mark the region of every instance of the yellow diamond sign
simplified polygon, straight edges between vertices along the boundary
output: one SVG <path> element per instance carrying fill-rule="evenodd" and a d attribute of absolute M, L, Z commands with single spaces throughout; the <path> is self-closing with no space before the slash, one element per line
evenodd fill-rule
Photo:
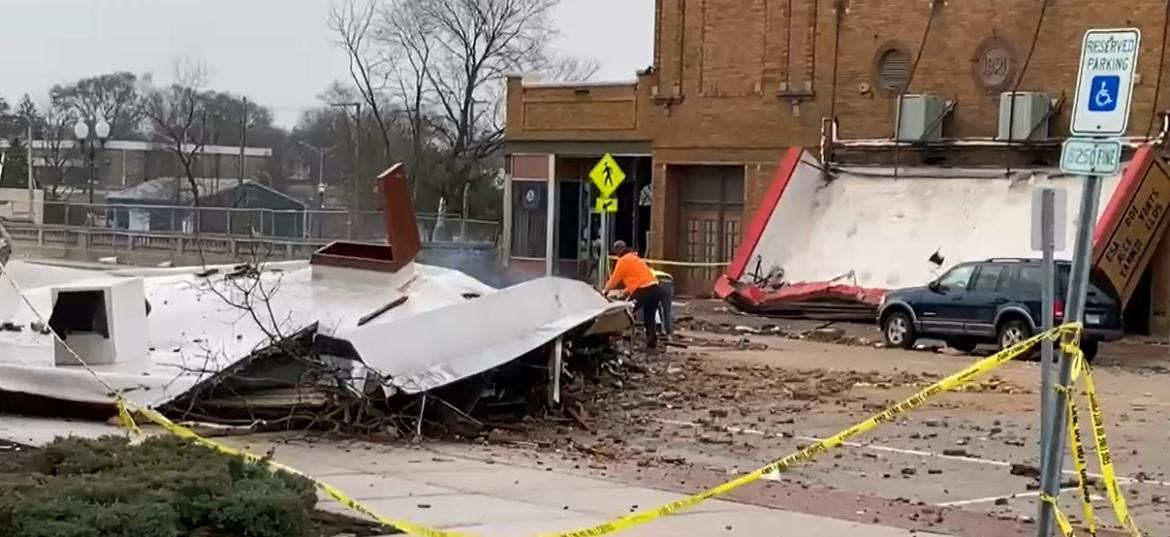
<path fill-rule="evenodd" d="M 590 178 L 600 191 L 602 199 L 611 198 L 612 195 L 626 178 L 625 174 L 611 154 L 606 154 L 596 165 L 589 174 Z"/>
<path fill-rule="evenodd" d="M 595 213 L 616 213 L 618 210 L 618 204 L 617 199 L 611 198 L 599 198 L 595 200 Z"/>

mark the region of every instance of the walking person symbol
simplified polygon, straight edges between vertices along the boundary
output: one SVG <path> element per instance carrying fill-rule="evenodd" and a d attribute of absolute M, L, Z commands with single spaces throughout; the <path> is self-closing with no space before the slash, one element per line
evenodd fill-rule
<path fill-rule="evenodd" d="M 604 169 L 605 178 L 605 182 L 606 186 L 613 186 L 612 171 L 612 167 L 606 162 Z"/>

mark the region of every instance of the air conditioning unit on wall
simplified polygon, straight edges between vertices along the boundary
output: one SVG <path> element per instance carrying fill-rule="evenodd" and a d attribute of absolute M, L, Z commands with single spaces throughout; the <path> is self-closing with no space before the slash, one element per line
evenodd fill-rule
<path fill-rule="evenodd" d="M 948 110 L 948 102 L 944 97 L 936 95 L 903 95 L 896 112 L 898 116 L 897 141 L 910 143 L 921 142 L 933 142 L 942 140 L 943 119 Z"/>
<path fill-rule="evenodd" d="M 1042 141 L 1049 139 L 1049 123 L 1052 100 L 1048 94 L 1034 92 L 1003 92 L 1000 97 L 999 118 L 997 140 L 1028 141 Z"/>

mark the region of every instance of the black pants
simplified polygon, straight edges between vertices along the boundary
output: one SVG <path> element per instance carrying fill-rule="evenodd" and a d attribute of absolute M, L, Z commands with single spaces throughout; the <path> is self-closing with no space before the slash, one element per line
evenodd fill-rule
<path fill-rule="evenodd" d="M 634 291 L 631 296 L 636 308 L 640 310 L 647 335 L 647 346 L 652 349 L 657 347 L 657 328 L 656 315 L 663 300 L 663 290 L 657 283 Z"/>

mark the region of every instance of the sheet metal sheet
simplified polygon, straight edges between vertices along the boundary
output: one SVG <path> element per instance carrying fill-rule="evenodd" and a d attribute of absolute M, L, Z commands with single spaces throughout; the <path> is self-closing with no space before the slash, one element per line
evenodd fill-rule
<path fill-rule="evenodd" d="M 567 332 L 603 316 L 613 316 L 619 320 L 612 329 L 623 330 L 629 326 L 628 303 L 611 303 L 584 282 L 551 277 L 529 281 L 477 299 L 451 305 L 395 322 L 376 322 L 356 329 L 340 331 L 337 336 L 351 342 L 365 363 L 372 369 L 389 378 L 392 384 L 407 393 L 424 392 L 504 364 L 544 345 Z"/>
<path fill-rule="evenodd" d="M 203 269 L 191 268 L 102 271 L 52 267 L 14 260 L 1 278 L 15 278 L 38 311 L 47 318 L 51 310 L 51 286 L 82 281 L 98 284 L 118 278 L 141 277 L 152 309 L 148 321 L 149 359 L 93 367 L 106 381 L 119 388 L 128 388 L 127 394 L 135 403 L 161 405 L 178 397 L 196 383 L 236 363 L 270 341 L 267 333 L 291 334 L 316 322 L 325 334 L 357 327 L 357 320 L 405 293 L 409 298 L 405 304 L 382 315 L 377 321 L 385 323 L 410 317 L 454 303 L 466 302 L 465 293 L 489 295 L 496 290 L 458 271 L 416 264 L 416 276 L 400 289 L 390 289 L 367 280 L 315 279 L 306 261 L 268 264 L 260 278 L 270 295 L 271 316 L 261 311 L 262 326 L 249 313 L 228 303 L 210 289 L 212 284 L 233 302 L 242 303 L 242 293 L 223 279 L 233 266 L 219 266 L 219 273 L 205 278 L 195 274 Z M 0 321 L 10 321 L 25 328 L 20 332 L 0 332 L 0 389 L 84 402 L 109 402 L 105 389 L 81 367 L 54 367 L 52 337 L 27 328 L 39 318 L 23 303 L 7 281 L 0 281 Z"/>

